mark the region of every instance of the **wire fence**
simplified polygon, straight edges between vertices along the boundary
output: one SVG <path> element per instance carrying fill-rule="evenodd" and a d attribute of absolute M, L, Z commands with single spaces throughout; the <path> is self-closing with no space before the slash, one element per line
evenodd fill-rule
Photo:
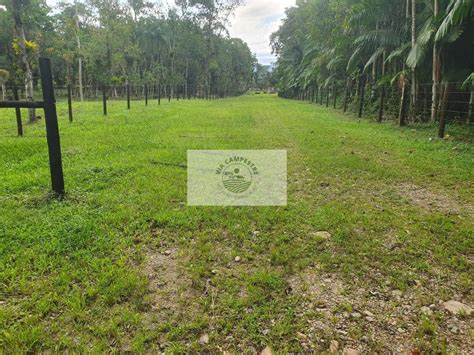
<path fill-rule="evenodd" d="M 82 99 L 89 101 L 101 100 L 105 90 L 108 100 L 122 100 L 127 98 L 127 89 L 132 100 L 143 100 L 147 96 L 151 98 L 192 99 L 196 98 L 203 99 L 215 99 L 241 95 L 243 91 L 231 91 L 215 89 L 207 89 L 203 86 L 159 84 L 153 84 L 133 85 L 121 84 L 117 85 L 83 85 L 82 89 L 77 85 L 54 85 L 55 95 L 58 100 L 64 100 L 68 98 L 70 89 L 73 102 Z M 7 85 L 0 89 L 0 100 L 13 100 L 15 87 L 17 89 L 20 99 L 27 99 L 26 90 L 21 86 Z M 34 90 L 35 95 L 41 96 L 41 89 L 37 86 Z"/>
<path fill-rule="evenodd" d="M 356 83 L 349 83 L 344 86 L 339 83 L 334 83 L 326 87 L 314 87 L 303 90 L 294 89 L 286 92 L 280 92 L 279 95 L 284 98 L 311 101 L 327 107 L 341 108 L 345 111 L 350 111 L 380 120 L 399 120 L 402 113 L 406 116 L 406 123 L 412 122 L 416 123 L 433 122 L 432 115 L 434 109 L 436 113 L 434 121 L 439 122 L 443 118 L 446 123 L 456 123 L 470 125 L 474 124 L 473 116 L 474 108 L 474 91 L 463 88 L 463 82 L 450 82 L 439 85 L 435 108 L 432 104 L 433 96 L 433 83 L 416 84 L 416 95 L 412 95 L 411 88 L 407 88 L 404 100 L 402 100 L 403 89 L 397 87 L 389 86 L 383 87 L 373 84 L 362 87 Z M 402 109 L 402 104 L 407 106 Z"/>

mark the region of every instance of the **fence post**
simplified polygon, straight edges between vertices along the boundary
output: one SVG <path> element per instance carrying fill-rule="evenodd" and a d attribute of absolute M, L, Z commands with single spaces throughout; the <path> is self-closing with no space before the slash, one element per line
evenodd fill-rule
<path fill-rule="evenodd" d="M 445 137 L 446 123 L 447 110 L 449 102 L 448 100 L 453 84 L 446 82 L 444 85 L 441 107 L 440 120 L 439 124 L 438 137 L 442 139 Z"/>
<path fill-rule="evenodd" d="M 149 85 L 145 84 L 144 88 L 145 94 L 144 92 L 145 98 L 145 105 L 148 106 L 148 86 Z"/>
<path fill-rule="evenodd" d="M 127 109 L 130 110 L 130 86 L 128 82 L 126 85 L 127 104 Z"/>
<path fill-rule="evenodd" d="M 380 95 L 380 103 L 378 115 L 378 122 L 382 122 L 383 118 L 384 110 L 385 92 L 385 87 L 383 83 L 382 85 Z"/>
<path fill-rule="evenodd" d="M 68 88 L 68 107 L 69 121 L 72 122 L 73 122 L 72 102 L 72 95 L 71 86 L 69 83 Z"/>
<path fill-rule="evenodd" d="M 15 110 L 16 114 L 17 128 L 18 136 L 22 137 L 23 135 L 23 131 L 21 115 L 21 111 L 19 107 L 16 107 Z M 19 101 L 18 89 L 16 85 L 16 83 L 13 88 L 13 92 L 14 98 L 15 101 Z"/>
<path fill-rule="evenodd" d="M 402 88 L 401 95 L 401 99 L 399 113 L 399 125 L 401 126 L 405 126 L 406 124 L 407 111 L 408 103 L 408 89 L 409 85 L 408 84 L 408 80 L 405 78 L 403 78 Z"/>
<path fill-rule="evenodd" d="M 53 82 L 51 68 L 51 63 L 49 58 L 41 58 L 39 59 L 44 108 L 45 118 L 50 167 L 52 186 L 53 191 L 57 193 L 60 197 L 64 194 L 64 179 L 63 174 L 61 152 L 59 131 L 56 108 L 56 103 L 54 95 Z"/>
<path fill-rule="evenodd" d="M 471 89 L 469 104 L 468 112 L 467 115 L 467 119 L 466 123 L 469 124 L 471 124 L 473 111 L 474 105 L 474 91 Z"/>
<path fill-rule="evenodd" d="M 161 98 L 162 90 L 162 86 L 160 83 L 158 86 L 158 105 L 161 105 Z"/>
<path fill-rule="evenodd" d="M 350 79 L 347 79 L 346 82 L 345 93 L 344 97 L 343 112 L 346 112 L 347 110 L 349 95 L 349 87 Z"/>
<path fill-rule="evenodd" d="M 364 101 L 365 95 L 366 77 L 365 73 L 364 75 L 363 73 L 360 79 L 361 80 L 360 91 L 360 102 L 359 106 L 358 117 L 361 118 L 363 113 Z"/>
<path fill-rule="evenodd" d="M 107 116 L 107 99 L 106 90 L 106 86 L 104 85 L 102 89 L 103 108 L 103 115 L 106 116 Z"/>
<path fill-rule="evenodd" d="M 336 109 L 337 93 L 337 88 L 334 84 L 333 89 L 333 96 L 334 94 L 333 101 L 333 108 Z"/>

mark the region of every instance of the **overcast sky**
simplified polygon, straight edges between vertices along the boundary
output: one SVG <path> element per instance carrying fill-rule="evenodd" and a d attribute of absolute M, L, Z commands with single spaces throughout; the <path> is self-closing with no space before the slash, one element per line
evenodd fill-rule
<path fill-rule="evenodd" d="M 232 24 L 230 31 L 231 36 L 240 38 L 247 42 L 252 52 L 256 53 L 258 59 L 261 64 L 269 64 L 276 60 L 271 54 L 270 42 L 269 38 L 272 32 L 277 30 L 281 21 L 284 17 L 284 12 L 285 8 L 295 5 L 296 0 L 245 0 L 245 5 L 238 8 L 231 20 Z"/>

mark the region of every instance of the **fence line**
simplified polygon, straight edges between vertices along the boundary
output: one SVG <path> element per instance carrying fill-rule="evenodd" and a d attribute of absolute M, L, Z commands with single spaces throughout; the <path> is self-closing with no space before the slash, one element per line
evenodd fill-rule
<path fill-rule="evenodd" d="M 410 122 L 430 122 L 432 107 L 432 83 L 423 83 L 417 84 L 418 89 L 416 98 L 413 102 L 411 95 L 411 89 L 408 84 L 403 88 L 395 88 L 391 86 L 379 86 L 372 83 L 366 83 L 363 75 L 358 81 L 350 80 L 346 83 L 334 82 L 326 86 L 315 86 L 304 89 L 295 88 L 284 92 L 279 92 L 280 97 L 313 102 L 326 107 L 341 108 L 345 113 L 348 109 L 357 113 L 359 117 L 363 115 L 375 116 L 379 122 L 388 119 L 397 119 L 400 125 L 404 125 Z M 473 124 L 474 100 L 474 92 L 469 90 L 462 90 L 462 82 L 449 82 L 439 86 L 436 121 L 440 123 L 439 137 L 444 137 L 445 124 L 451 122 L 461 123 L 469 125 Z M 445 93 L 446 87 L 449 91 Z"/>
<path fill-rule="evenodd" d="M 126 108 L 130 110 L 133 102 L 144 101 L 145 106 L 148 106 L 150 99 L 161 105 L 161 99 L 167 99 L 169 103 L 174 99 L 178 101 L 196 99 L 214 100 L 239 95 L 243 93 L 235 91 L 231 92 L 214 90 L 205 90 L 202 85 L 198 86 L 174 85 L 167 84 L 151 83 L 153 84 L 133 85 L 86 85 L 82 87 L 84 95 L 85 101 L 102 101 L 102 114 L 107 117 L 108 111 L 108 106 L 107 102 L 110 100 L 126 100 Z M 56 85 L 54 88 L 56 98 L 61 98 L 67 100 L 69 121 L 73 123 L 73 103 L 79 101 L 80 94 L 80 90 L 79 86 L 65 85 Z M 14 85 L 5 85 L 5 92 L 1 93 L 6 100 L 13 101 L 18 101 L 22 97 L 26 97 L 25 91 Z M 18 131 L 19 136 L 23 135 L 21 116 L 21 111 L 17 107 L 16 112 Z M 38 94 L 41 94 L 42 90 L 37 89 Z"/>

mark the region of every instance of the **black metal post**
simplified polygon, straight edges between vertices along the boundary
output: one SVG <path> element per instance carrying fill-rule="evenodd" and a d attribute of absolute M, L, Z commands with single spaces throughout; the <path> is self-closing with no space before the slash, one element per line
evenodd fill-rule
<path fill-rule="evenodd" d="M 50 59 L 48 58 L 40 58 L 39 62 L 40 66 L 41 79 L 44 107 L 45 118 L 47 139 L 49 155 L 52 189 L 60 196 L 64 194 L 64 179 L 63 174 L 61 152 L 59 131 L 56 108 L 56 103 L 54 95 L 53 82 Z"/>
<path fill-rule="evenodd" d="M 71 86 L 69 83 L 68 88 L 68 107 L 69 121 L 72 122 L 73 120 L 72 103 L 72 95 Z"/>
<path fill-rule="evenodd" d="M 130 110 L 130 86 L 127 82 L 126 88 L 127 102 L 127 109 Z"/>
<path fill-rule="evenodd" d="M 16 107 L 15 110 L 16 114 L 17 128 L 18 136 L 23 136 L 23 131 L 21 115 L 21 111 L 19 107 Z M 16 85 L 14 85 L 13 90 L 14 99 L 15 101 L 19 101 L 19 99 L 18 90 Z"/>
<path fill-rule="evenodd" d="M 106 116 L 107 116 L 107 101 L 106 86 L 103 86 L 102 91 L 103 107 L 103 115 Z"/>
<path fill-rule="evenodd" d="M 144 92 L 145 96 L 145 105 L 148 106 L 148 86 L 149 85 L 145 84 L 144 88 L 145 94 Z"/>

